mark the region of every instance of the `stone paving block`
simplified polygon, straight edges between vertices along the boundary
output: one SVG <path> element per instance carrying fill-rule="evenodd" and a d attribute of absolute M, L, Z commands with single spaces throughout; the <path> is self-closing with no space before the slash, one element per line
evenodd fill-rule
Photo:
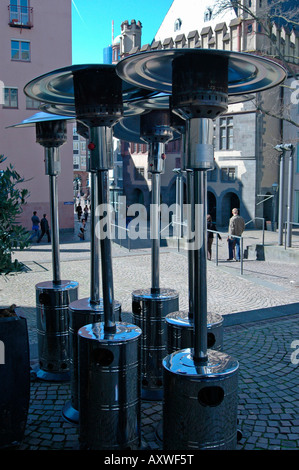
<path fill-rule="evenodd" d="M 237 446 L 237 450 L 296 449 L 299 441 L 298 394 L 298 369 L 290 361 L 292 339 L 299 339 L 299 291 L 290 286 L 290 280 L 299 270 L 289 263 L 250 260 L 244 267 L 244 276 L 240 275 L 238 263 L 226 263 L 227 247 L 225 243 L 219 249 L 219 266 L 209 262 L 207 270 L 208 296 L 208 308 L 222 315 L 232 323 L 224 328 L 224 352 L 237 358 L 240 364 L 238 395 L 239 427 L 244 435 Z M 65 422 L 61 415 L 62 408 L 70 396 L 70 384 L 33 381 L 31 385 L 31 400 L 25 438 L 20 449 L 44 449 L 49 450 L 78 449 L 78 427 Z M 132 293 L 136 288 L 147 288 L 150 284 L 150 250 L 130 251 L 113 245 L 113 256 L 115 288 L 115 298 L 120 299 L 127 318 L 131 321 Z M 33 252 L 19 252 L 24 262 L 29 256 L 42 264 L 47 264 L 48 271 L 24 273 L 15 277 L 13 281 L 4 285 L 0 278 L 1 303 L 9 302 L 13 290 L 16 303 L 23 306 L 28 319 L 30 342 L 36 347 L 36 320 L 34 287 L 42 275 L 45 280 L 51 280 L 51 252 L 45 253 L 40 245 Z M 164 285 L 179 290 L 181 306 L 188 308 L 187 252 L 178 252 L 168 248 L 161 251 L 161 280 Z M 89 252 L 78 251 L 78 243 L 64 244 L 61 262 L 62 274 L 79 281 L 80 297 L 89 296 Z M 162 403 L 143 402 L 142 407 L 142 436 L 148 449 L 161 450 L 163 445 L 157 437 L 156 429 L 162 418 Z M 276 308 L 278 313 L 267 319 L 268 312 Z M 287 308 L 294 313 L 286 316 Z M 37 358 L 33 357 L 32 364 L 37 364 Z"/>

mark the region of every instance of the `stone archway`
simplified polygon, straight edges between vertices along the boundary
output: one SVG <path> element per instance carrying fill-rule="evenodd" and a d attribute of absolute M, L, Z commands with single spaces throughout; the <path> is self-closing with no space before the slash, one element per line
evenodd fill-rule
<path fill-rule="evenodd" d="M 139 188 L 135 188 L 132 194 L 133 202 L 135 204 L 140 204 L 144 205 L 144 196 L 143 192 Z"/>
<path fill-rule="evenodd" d="M 269 197 L 271 194 L 272 193 L 268 192 L 266 194 L 265 200 L 263 203 L 263 216 L 266 222 L 267 221 L 272 221 L 273 217 L 273 197 L 269 198 Z"/>
<path fill-rule="evenodd" d="M 209 191 L 207 191 L 207 214 L 210 214 L 212 218 L 213 221 L 216 222 L 216 215 L 217 203 L 216 198 L 213 192 Z"/>
<path fill-rule="evenodd" d="M 232 215 L 232 209 L 235 208 L 240 209 L 240 200 L 237 194 L 233 192 L 228 192 L 223 196 L 221 206 L 221 225 L 226 226 L 229 224 L 229 220 Z"/>

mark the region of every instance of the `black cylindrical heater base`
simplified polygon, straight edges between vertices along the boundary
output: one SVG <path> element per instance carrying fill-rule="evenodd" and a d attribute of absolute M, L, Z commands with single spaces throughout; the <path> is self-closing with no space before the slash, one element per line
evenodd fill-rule
<path fill-rule="evenodd" d="M 67 280 L 63 280 L 58 283 L 51 281 L 42 282 L 36 285 L 36 304 L 39 365 L 40 369 L 36 372 L 39 379 L 47 381 L 70 381 L 70 375 L 69 336 L 69 323 L 68 308 L 70 303 L 78 299 L 78 282 Z"/>
<path fill-rule="evenodd" d="M 163 360 L 164 380 L 163 425 L 163 449 L 167 451 L 192 449 L 203 450 L 234 450 L 237 443 L 237 400 L 238 370 L 239 366 L 237 361 L 223 352 L 208 350 L 208 356 L 206 364 L 199 364 L 193 360 L 192 349 L 184 349 L 168 356 Z"/>
<path fill-rule="evenodd" d="M 184 311 L 179 311 L 167 315 L 166 320 L 167 348 L 167 353 L 170 354 L 176 351 L 194 346 L 194 324 L 189 318 L 189 313 Z M 221 351 L 223 346 L 223 319 L 221 315 L 208 312 L 207 319 L 207 348 Z"/>
<path fill-rule="evenodd" d="M 89 298 L 86 298 L 77 300 L 69 305 L 69 327 L 70 349 L 70 365 L 71 399 L 64 407 L 62 411 L 62 415 L 65 420 L 74 424 L 79 424 L 79 405 L 78 390 L 79 386 L 78 381 L 78 330 L 85 325 L 92 323 L 100 322 L 104 320 L 104 311 L 102 298 L 99 303 L 92 303 Z M 117 301 L 115 304 L 115 314 L 117 321 L 121 320 L 121 305 Z"/>
<path fill-rule="evenodd" d="M 135 325 L 117 322 L 115 333 L 104 332 L 104 323 L 89 324 L 81 328 L 78 333 L 79 369 L 79 439 L 81 449 L 96 450 L 137 450 L 141 445 L 141 407 L 140 384 L 140 342 L 141 330 Z"/>
<path fill-rule="evenodd" d="M 152 293 L 151 289 L 136 290 L 132 294 L 132 309 L 133 315 L 132 319 L 133 323 L 140 327 L 142 331 L 141 340 L 141 370 L 142 378 L 141 382 L 142 386 L 141 397 L 146 400 L 162 400 L 163 396 L 163 380 L 162 359 L 167 355 L 166 338 L 166 331 L 165 318 L 169 313 L 177 311 L 179 306 L 179 294 L 174 290 L 170 289 L 160 288 L 157 293 Z"/>

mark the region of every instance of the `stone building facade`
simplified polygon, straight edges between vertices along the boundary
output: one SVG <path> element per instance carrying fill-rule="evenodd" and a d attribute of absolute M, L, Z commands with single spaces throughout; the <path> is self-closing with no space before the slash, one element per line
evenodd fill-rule
<path fill-rule="evenodd" d="M 297 145 L 298 141 L 298 128 L 274 116 L 279 116 L 283 107 L 289 106 L 289 93 L 283 85 L 265 92 L 255 94 L 252 100 L 238 104 L 230 105 L 226 114 L 215 119 L 215 137 L 214 144 L 215 168 L 207 173 L 208 209 L 217 225 L 226 227 L 233 207 L 238 207 L 246 221 L 257 218 L 263 218 L 267 221 L 277 220 L 277 214 L 273 214 L 274 206 L 275 189 L 279 181 L 279 155 L 274 147 L 286 138 Z M 136 44 L 131 49 L 120 49 L 120 57 L 144 51 L 172 48 L 205 48 L 261 54 L 281 63 L 282 57 L 286 58 L 295 78 L 298 73 L 298 61 L 299 53 L 298 32 L 289 25 L 282 26 L 275 22 L 271 23 L 271 42 L 258 22 L 242 11 L 232 11 L 218 22 L 209 8 L 210 2 L 200 2 L 175 0 L 151 44 L 137 45 L 135 35 L 130 44 Z M 124 192 L 128 199 L 129 203 L 143 201 L 147 205 L 150 200 L 151 181 L 147 171 L 147 155 L 145 147 L 124 143 L 122 151 L 124 166 Z M 166 148 L 167 162 L 165 174 L 161 177 L 161 201 L 170 204 L 175 202 L 175 184 L 176 176 L 173 171 L 181 162 L 181 145 L 172 141 Z M 294 222 L 299 221 L 299 187 L 295 174 L 294 183 Z M 131 26 L 125 21 L 122 25 L 122 35 L 136 34 L 135 21 Z M 265 0 L 250 2 L 255 13 L 258 18 Z M 185 27 L 197 23 L 199 28 L 186 31 Z M 298 120 L 298 103 L 294 110 L 294 121 Z M 198 11 L 187 9 L 190 2 Z M 297 162 L 294 169 L 299 170 Z"/>

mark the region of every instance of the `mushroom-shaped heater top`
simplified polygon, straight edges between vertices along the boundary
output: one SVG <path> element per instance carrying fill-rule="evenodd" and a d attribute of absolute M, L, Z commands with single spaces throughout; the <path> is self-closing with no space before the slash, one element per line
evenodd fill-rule
<path fill-rule="evenodd" d="M 52 114 L 43 112 L 39 112 L 29 117 L 18 123 L 7 127 L 9 128 L 14 127 L 19 128 L 36 126 L 36 141 L 41 145 L 49 148 L 54 147 L 58 147 L 62 145 L 66 142 L 66 121 L 75 120 L 70 117 L 61 115 L 57 116 Z"/>
<path fill-rule="evenodd" d="M 228 103 L 228 95 L 248 94 L 268 89 L 277 85 L 283 81 L 286 75 L 285 71 L 282 66 L 268 59 L 250 54 L 226 51 L 203 49 L 172 49 L 140 53 L 125 58 L 116 65 L 118 75 L 132 85 L 141 86 L 147 89 L 153 89 L 172 94 L 172 107 L 185 118 L 196 117 L 208 117 L 213 118 L 226 111 Z"/>
<path fill-rule="evenodd" d="M 130 103 L 139 99 L 143 99 L 157 94 L 157 92 L 134 86 L 122 81 L 116 74 L 114 65 L 100 64 L 86 64 L 84 65 L 76 65 L 55 70 L 36 78 L 31 81 L 24 87 L 24 91 L 27 96 L 44 103 L 43 110 L 56 114 L 64 114 L 70 116 L 75 116 L 84 122 L 94 126 L 111 125 L 119 119 L 123 114 L 130 115 L 143 112 L 143 109 L 139 108 L 135 105 L 131 108 Z"/>

